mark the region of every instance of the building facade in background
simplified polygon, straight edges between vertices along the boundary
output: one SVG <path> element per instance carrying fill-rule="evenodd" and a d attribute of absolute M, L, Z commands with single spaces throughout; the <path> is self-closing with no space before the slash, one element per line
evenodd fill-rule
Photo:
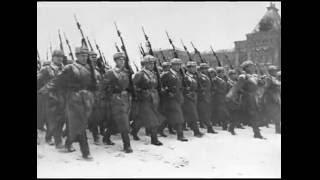
<path fill-rule="evenodd" d="M 267 7 L 267 11 L 252 32 L 246 35 L 246 40 L 242 41 L 236 41 L 235 44 L 234 55 L 235 53 L 235 64 L 237 65 L 248 59 L 261 64 L 273 64 L 281 67 L 281 18 L 275 5 L 271 3 L 269 7 Z"/>

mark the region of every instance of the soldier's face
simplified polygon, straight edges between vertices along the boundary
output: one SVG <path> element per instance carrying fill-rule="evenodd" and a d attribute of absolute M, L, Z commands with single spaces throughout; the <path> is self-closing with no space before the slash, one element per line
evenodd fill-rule
<path fill-rule="evenodd" d="M 77 57 L 78 61 L 79 61 L 84 64 L 85 64 L 88 58 L 88 54 L 79 54 Z"/>
<path fill-rule="evenodd" d="M 63 61 L 63 57 L 61 56 L 54 56 L 52 60 L 55 64 L 61 64 Z"/>
<path fill-rule="evenodd" d="M 115 61 L 117 67 L 119 68 L 123 68 L 124 66 L 125 59 L 121 57 L 119 58 Z"/>
<path fill-rule="evenodd" d="M 152 62 L 150 62 L 146 64 L 146 69 L 151 70 L 154 68 L 154 63 Z"/>
<path fill-rule="evenodd" d="M 188 68 L 188 71 L 192 72 L 190 73 L 195 73 L 197 70 L 196 66 L 192 66 Z"/>
<path fill-rule="evenodd" d="M 181 68 L 181 65 L 179 64 L 173 64 L 172 66 L 172 70 L 173 68 L 176 72 L 177 71 Z"/>

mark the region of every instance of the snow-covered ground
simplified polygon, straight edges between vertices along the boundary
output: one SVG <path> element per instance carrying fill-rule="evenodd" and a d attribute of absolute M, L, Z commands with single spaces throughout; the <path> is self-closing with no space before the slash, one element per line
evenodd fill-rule
<path fill-rule="evenodd" d="M 131 145 L 134 152 L 128 155 L 122 151 L 122 143 L 120 135 L 112 136 L 112 140 L 117 144 L 113 146 L 101 145 L 98 146 L 93 144 L 91 133 L 88 133 L 90 151 L 95 160 L 91 161 L 85 161 L 81 159 L 81 155 L 78 143 L 73 143 L 77 151 L 72 153 L 66 153 L 57 151 L 54 146 L 50 146 L 44 143 L 44 133 L 40 134 L 42 144 L 37 146 L 37 174 L 38 178 L 56 178 L 60 177 L 69 178 L 162 178 L 247 178 L 255 177 L 264 178 L 281 178 L 281 135 L 275 133 L 274 127 L 272 124 L 269 128 L 261 127 L 262 133 L 268 140 L 255 139 L 251 128 L 241 129 L 236 129 L 237 136 L 232 136 L 228 131 L 222 131 L 220 127 L 214 127 L 220 134 L 210 134 L 206 133 L 204 137 L 200 138 L 194 137 L 191 131 L 186 131 L 185 135 L 190 141 L 184 142 L 177 141 L 175 135 L 169 135 L 167 138 L 159 137 L 159 140 L 165 144 L 159 147 L 150 144 L 150 138 L 144 135 L 144 129 L 140 129 L 140 141 L 133 141 L 131 136 Z M 206 132 L 204 128 L 200 131 Z"/>

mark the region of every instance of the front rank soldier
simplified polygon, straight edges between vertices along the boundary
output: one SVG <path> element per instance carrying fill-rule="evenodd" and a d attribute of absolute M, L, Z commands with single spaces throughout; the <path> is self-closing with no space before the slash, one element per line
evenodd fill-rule
<path fill-rule="evenodd" d="M 240 90 L 242 94 L 241 107 L 245 114 L 249 122 L 253 129 L 254 134 L 254 138 L 257 138 L 264 139 L 260 132 L 259 125 L 259 108 L 258 95 L 259 97 L 258 91 L 259 87 L 263 85 L 262 81 L 258 78 L 257 74 L 254 74 L 255 70 L 255 67 L 252 61 L 249 60 L 242 63 L 241 66 L 245 72 L 245 74 L 241 74 L 238 81 L 226 96 L 228 100 L 232 100 L 233 101 L 237 98 L 237 94 Z"/>
<path fill-rule="evenodd" d="M 166 137 L 168 136 L 164 134 L 164 131 L 163 133 L 165 127 L 168 127 L 169 131 L 169 134 L 175 135 L 176 133 L 173 128 L 171 124 L 168 121 L 168 119 L 165 119 L 159 127 L 158 132 L 162 137 Z M 171 65 L 171 63 L 169 62 L 163 62 L 162 64 L 162 68 L 163 68 L 162 72 L 160 76 L 162 77 L 165 74 L 170 71 Z M 163 100 L 164 102 L 163 94 L 160 94 L 160 111 L 163 115 L 164 113 L 164 105 Z"/>
<path fill-rule="evenodd" d="M 197 95 L 198 85 L 196 68 L 197 64 L 193 61 L 189 61 L 187 64 L 187 71 L 185 75 L 185 81 L 183 94 L 184 96 L 184 102 L 182 105 L 183 115 L 185 120 L 194 133 L 194 136 L 198 137 L 202 137 L 203 135 L 200 131 L 197 122 L 199 121 L 199 117 L 197 109 L 197 103 L 198 99 Z"/>
<path fill-rule="evenodd" d="M 181 59 L 175 58 L 174 57 L 171 61 L 171 69 L 163 74 L 162 75 L 161 80 L 163 84 L 164 92 L 165 90 L 163 97 L 163 112 L 167 119 L 169 124 L 175 128 L 177 132 L 177 139 L 180 141 L 189 141 L 184 137 L 183 132 L 183 122 L 184 124 L 183 114 L 181 106 L 182 105 L 184 100 L 182 90 L 183 86 L 182 85 L 183 78 L 180 73 L 179 71 L 181 67 L 182 62 Z"/>
<path fill-rule="evenodd" d="M 226 104 L 226 99 L 225 97 L 228 92 L 228 87 L 227 82 L 225 79 L 226 77 L 225 72 L 223 67 L 217 67 L 216 69 L 217 75 L 213 80 L 214 95 L 213 96 L 213 106 L 215 106 L 217 111 L 216 112 L 217 122 L 221 124 L 223 129 L 223 130 L 227 130 L 228 127 L 229 117 L 230 119 L 229 114 Z"/>
<path fill-rule="evenodd" d="M 121 52 L 117 52 L 119 53 L 114 54 L 113 58 L 116 64 L 116 67 L 111 69 L 107 71 L 101 83 L 101 90 L 104 96 L 104 99 L 107 103 L 107 113 L 108 111 L 107 119 L 108 123 L 107 126 L 107 130 L 104 137 L 104 142 L 109 145 L 115 145 L 110 139 L 110 137 L 113 132 L 120 132 L 124 147 L 124 150 L 127 154 L 133 152 L 130 144 L 129 131 L 130 128 L 129 123 L 129 116 L 130 96 L 128 91 L 129 85 L 129 76 L 128 78 L 129 71 L 125 67 L 125 54 Z"/>
<path fill-rule="evenodd" d="M 42 129 L 45 122 L 46 124 L 46 142 L 51 145 L 55 144 L 56 148 L 59 149 L 63 148 L 62 141 L 62 130 L 64 123 L 65 118 L 64 117 L 64 113 L 63 98 L 61 93 L 56 93 L 45 91 L 45 86 L 62 72 L 63 68 L 62 60 L 64 55 L 62 51 L 58 50 L 54 50 L 52 57 L 52 62 L 48 65 L 43 67 L 37 76 L 38 102 L 38 111 L 37 109 L 38 117 L 38 129 Z M 52 141 L 52 135 L 54 138 L 54 144 Z"/>
<path fill-rule="evenodd" d="M 67 65 L 64 69 L 62 73 L 49 85 L 47 89 L 52 92 L 61 92 L 65 94 L 66 100 L 66 111 L 68 127 L 68 135 L 67 139 L 66 144 L 67 149 L 70 148 L 71 143 L 76 141 L 79 142 L 81 152 L 82 156 L 85 160 L 92 160 L 87 139 L 86 130 L 88 127 L 88 120 L 92 112 L 92 108 L 94 104 L 94 95 L 92 92 L 96 91 L 96 80 L 94 76 L 95 75 L 93 67 L 90 64 L 90 60 L 88 56 L 88 49 L 84 47 L 76 48 L 76 53 L 77 59 L 75 63 Z"/>
<path fill-rule="evenodd" d="M 270 75 L 265 78 L 266 85 L 265 86 L 265 91 L 263 97 L 263 107 L 264 115 L 266 116 L 267 120 L 267 121 L 272 120 L 275 122 L 276 133 L 281 135 L 281 129 L 280 125 L 281 117 L 281 83 L 277 78 L 277 68 L 274 66 L 269 66 L 268 70 L 269 74 Z"/>
<path fill-rule="evenodd" d="M 200 72 L 199 74 L 200 76 L 198 80 L 201 85 L 201 89 L 199 89 L 198 94 L 198 105 L 197 105 L 200 123 L 202 123 L 201 122 L 207 126 L 207 132 L 210 133 L 218 133 L 216 132 L 215 132 L 212 126 L 211 117 L 211 81 L 209 77 L 208 76 L 208 71 L 209 67 L 207 63 L 201 63 L 199 68 Z"/>
<path fill-rule="evenodd" d="M 159 126 L 163 120 L 162 116 L 160 114 L 159 109 L 158 111 L 160 100 L 159 95 L 157 89 L 156 89 L 158 84 L 156 76 L 153 71 L 154 67 L 154 63 L 156 60 L 156 58 L 150 55 L 145 55 L 141 63 L 143 67 L 141 71 L 137 72 L 134 77 L 133 81 L 136 87 L 137 96 L 138 98 L 137 102 L 138 110 L 137 115 L 134 119 L 132 133 L 134 137 L 137 137 L 137 134 L 141 126 L 143 126 L 151 131 L 151 144 L 159 146 L 163 144 L 157 139 L 157 131 Z M 140 138 L 135 138 L 138 139 Z"/>

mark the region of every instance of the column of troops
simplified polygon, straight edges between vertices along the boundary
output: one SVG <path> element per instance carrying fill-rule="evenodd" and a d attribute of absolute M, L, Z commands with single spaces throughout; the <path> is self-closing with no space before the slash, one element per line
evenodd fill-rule
<path fill-rule="evenodd" d="M 129 71 L 125 66 L 126 55 L 119 51 L 112 56 L 116 67 L 98 68 L 99 60 L 96 53 L 91 51 L 84 47 L 77 47 L 76 52 L 76 60 L 71 63 L 64 63 L 65 54 L 60 50 L 55 50 L 52 55 L 52 61 L 44 66 L 38 63 L 37 82 L 37 129 L 45 132 L 45 142 L 68 152 L 74 152 L 73 143 L 78 141 L 83 159 L 92 160 L 86 133 L 87 128 L 92 133 L 94 144 L 99 145 L 101 135 L 103 144 L 108 145 L 114 145 L 111 139 L 111 135 L 121 134 L 124 151 L 129 154 L 133 151 L 130 144 L 130 134 L 134 140 L 139 140 L 138 133 L 141 127 L 145 127 L 147 136 L 151 136 L 151 144 L 158 146 L 162 145 L 157 136 L 168 137 L 164 130 L 168 128 L 170 134 L 176 134 L 177 140 L 185 142 L 189 140 L 184 135 L 184 131 L 192 131 L 194 136 L 200 138 L 205 134 L 199 130 L 207 129 L 207 133 L 217 133 L 213 127 L 221 126 L 223 130 L 229 131 L 231 135 L 236 135 L 235 128 L 243 128 L 248 125 L 252 127 L 254 138 L 266 139 L 261 135 L 259 127 L 274 123 L 276 133 L 281 133 L 280 123 L 281 119 L 281 72 L 274 66 L 268 66 L 268 75 L 261 76 L 256 74 L 256 65 L 250 60 L 241 63 L 242 71 L 227 70 L 222 67 L 211 68 L 207 63 L 188 62 L 184 65 L 181 59 L 174 58 L 167 62 L 163 62 L 159 68 L 161 73 L 160 77 L 161 87 L 160 92 L 158 88 L 159 84 L 154 69 L 156 57 L 149 55 L 144 56 L 141 62 L 141 70 L 132 75 L 132 79 L 135 91 L 135 97 L 129 87 L 130 80 L 128 75 Z M 88 59 L 94 64 L 94 71 L 90 70 Z M 96 85 L 92 81 L 92 76 L 96 77 Z M 182 76 L 181 69 L 186 70 Z"/>

